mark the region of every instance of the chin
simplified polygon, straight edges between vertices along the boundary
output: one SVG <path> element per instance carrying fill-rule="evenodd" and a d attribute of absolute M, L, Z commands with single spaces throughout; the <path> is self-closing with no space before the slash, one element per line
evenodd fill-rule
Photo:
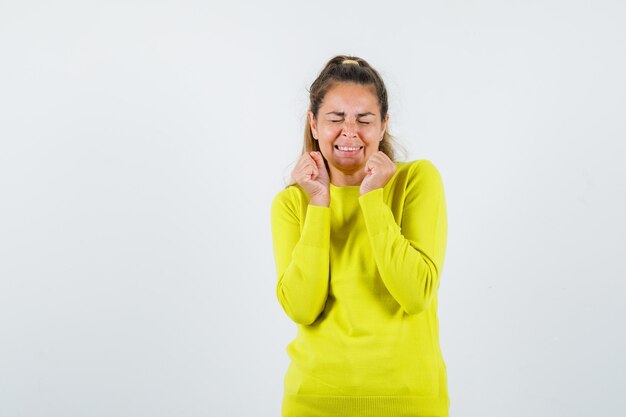
<path fill-rule="evenodd" d="M 337 168 L 343 170 L 348 170 L 352 171 L 357 170 L 365 166 L 365 160 L 362 161 L 358 160 L 353 160 L 351 161 L 333 161 L 336 163 L 332 164 Z"/>

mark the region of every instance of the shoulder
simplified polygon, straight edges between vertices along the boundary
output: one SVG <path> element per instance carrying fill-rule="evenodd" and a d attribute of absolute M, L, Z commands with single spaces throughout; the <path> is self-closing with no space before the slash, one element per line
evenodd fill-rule
<path fill-rule="evenodd" d="M 299 185 L 295 184 L 293 185 L 289 185 L 284 188 L 278 192 L 276 194 L 273 200 L 274 203 L 281 202 L 295 201 L 299 201 L 306 197 L 306 194 L 302 188 Z"/>
<path fill-rule="evenodd" d="M 289 185 L 278 192 L 275 196 L 272 202 L 271 209 L 273 216 L 279 212 L 288 212 L 293 215 L 297 216 L 300 207 L 304 204 L 308 204 L 306 193 L 297 185 Z"/>
<path fill-rule="evenodd" d="M 402 162 L 396 162 L 397 170 L 395 175 L 409 182 L 413 182 L 417 181 L 422 182 L 430 182 L 441 183 L 441 174 L 433 162 L 427 159 L 419 159 L 414 161 Z"/>
<path fill-rule="evenodd" d="M 444 188 L 441 176 L 436 166 L 429 159 L 421 159 L 408 162 L 403 162 L 399 163 L 397 173 L 399 175 L 396 179 L 391 192 L 406 206 L 416 204 L 423 209 L 430 204 L 440 204 L 444 202 L 445 196 Z"/>

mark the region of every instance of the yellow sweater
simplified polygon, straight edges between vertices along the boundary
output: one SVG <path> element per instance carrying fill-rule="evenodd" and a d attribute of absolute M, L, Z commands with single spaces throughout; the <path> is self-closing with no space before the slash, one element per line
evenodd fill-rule
<path fill-rule="evenodd" d="M 284 378 L 283 417 L 348 416 L 414 416 L 447 417 L 449 407 L 446 368 L 440 349 L 437 313 L 437 296 L 446 248 L 447 224 L 445 196 L 440 174 L 428 159 L 411 162 L 396 162 L 397 170 L 386 186 L 361 195 L 359 186 L 330 186 L 330 207 L 309 205 L 308 195 L 297 185 L 287 187 L 276 195 L 271 208 L 272 235 L 278 280 L 276 290 L 278 299 L 285 312 L 298 326 L 297 335 L 287 348 L 291 363 Z"/>

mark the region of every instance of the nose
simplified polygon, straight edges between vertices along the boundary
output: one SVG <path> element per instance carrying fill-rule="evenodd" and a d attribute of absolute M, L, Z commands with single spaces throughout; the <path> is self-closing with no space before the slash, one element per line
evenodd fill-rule
<path fill-rule="evenodd" d="M 350 119 L 346 119 L 343 125 L 342 135 L 351 138 L 356 136 L 357 131 L 357 127 L 355 121 Z"/>

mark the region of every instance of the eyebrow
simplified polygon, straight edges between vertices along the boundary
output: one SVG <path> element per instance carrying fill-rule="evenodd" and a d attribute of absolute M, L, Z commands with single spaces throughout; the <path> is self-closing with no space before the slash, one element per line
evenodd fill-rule
<path fill-rule="evenodd" d="M 334 115 L 342 117 L 345 117 L 345 112 L 341 112 L 334 111 L 326 113 L 326 115 Z M 358 117 L 370 116 L 369 115 L 375 116 L 375 114 L 371 112 L 366 112 L 362 113 L 358 113 L 357 116 Z"/>

